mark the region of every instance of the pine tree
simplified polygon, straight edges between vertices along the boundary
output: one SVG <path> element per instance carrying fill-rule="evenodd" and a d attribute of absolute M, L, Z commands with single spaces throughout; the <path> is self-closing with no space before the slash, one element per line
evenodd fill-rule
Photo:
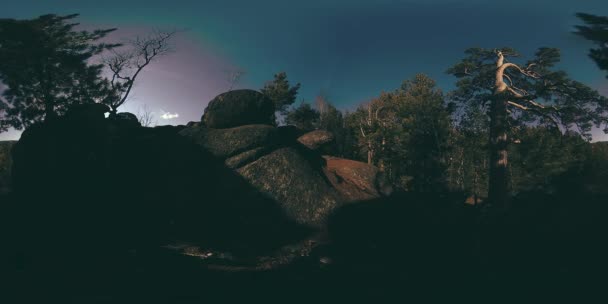
<path fill-rule="evenodd" d="M 591 138 L 591 130 L 594 125 L 599 127 L 608 125 L 608 99 L 581 83 L 570 79 L 565 72 L 554 69 L 560 58 L 559 50 L 551 48 L 540 48 L 533 59 L 521 65 L 508 61 L 507 57 L 518 57 L 519 55 L 515 50 L 508 48 L 490 50 L 479 48 L 473 48 L 466 51 L 466 57 L 447 71 L 459 78 L 453 97 L 456 101 L 473 106 L 482 107 L 488 106 L 489 125 L 489 200 L 502 211 L 508 207 L 509 194 L 508 183 L 508 159 L 509 137 L 513 124 L 526 123 L 541 125 L 549 125 L 561 130 L 574 130 L 587 139 Z"/>
<path fill-rule="evenodd" d="M 299 106 L 291 110 L 286 113 L 285 122 L 289 125 L 295 126 L 299 129 L 306 131 L 314 130 L 318 125 L 320 113 L 309 104 L 302 101 Z"/>
<path fill-rule="evenodd" d="M 115 29 L 87 31 L 75 30 L 79 23 L 70 23 L 78 14 L 64 16 L 46 15 L 30 20 L 0 19 L 0 82 L 7 86 L 0 100 L 0 131 L 10 127 L 21 129 L 39 121 L 52 118 L 65 112 L 69 105 L 87 103 L 106 102 L 113 96 L 107 80 L 101 77 L 102 65 L 92 65 L 88 63 L 89 59 L 107 49 L 118 46 L 96 42 Z"/>
<path fill-rule="evenodd" d="M 291 86 L 287 78 L 287 74 L 285 72 L 281 72 L 274 75 L 274 79 L 271 81 L 266 83 L 260 91 L 271 100 L 272 100 L 275 105 L 275 110 L 284 115 L 287 113 L 289 106 L 295 102 L 300 86 L 299 82 L 295 86 Z"/>

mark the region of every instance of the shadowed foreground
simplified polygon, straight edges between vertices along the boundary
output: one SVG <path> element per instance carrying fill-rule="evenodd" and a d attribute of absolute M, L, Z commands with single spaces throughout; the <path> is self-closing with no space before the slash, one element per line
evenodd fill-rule
<path fill-rule="evenodd" d="M 498 302 L 504 299 L 529 300 L 562 299 L 568 293 L 580 298 L 593 295 L 604 288 L 606 265 L 606 195 L 589 190 L 579 172 L 567 172 L 554 180 L 555 193 L 526 192 L 514 197 L 511 209 L 502 217 L 489 217 L 486 205 L 466 206 L 464 195 L 457 193 L 391 193 L 380 187 L 377 172 L 357 162 L 322 157 L 319 152 L 298 144 L 294 130 L 254 125 L 229 129 L 205 129 L 199 126 L 143 128 L 128 118 L 107 119 L 90 109 L 83 112 L 73 111 L 61 119 L 29 128 L 13 149 L 12 192 L 1 196 L 0 210 L 3 235 L 2 266 L 6 303 L 193 303 L 210 301 L 239 302 L 257 300 L 273 302 L 299 300 L 320 302 L 357 300 L 385 302 L 396 299 L 453 300 L 462 299 Z M 272 184 L 273 179 L 292 182 L 298 178 L 310 184 L 287 188 Z M 210 132 L 229 139 L 212 145 L 204 137 Z M 348 170 L 362 174 L 355 180 Z"/>
<path fill-rule="evenodd" d="M 605 200 L 584 196 L 576 210 L 569 208 L 568 197 L 535 195 L 516 201 L 512 213 L 499 225 L 478 222 L 479 209 L 462 207 L 456 203 L 458 198 L 399 195 L 383 201 L 370 201 L 345 207 L 335 212 L 329 222 L 327 240 L 318 244 L 305 256 L 294 258 L 287 264 L 260 269 L 250 267 L 260 261 L 255 259 L 235 261 L 207 260 L 182 254 L 151 243 L 131 251 L 108 242 L 104 248 L 90 248 L 75 240 L 70 244 L 51 243 L 32 238 L 21 248 L 13 243 L 8 247 L 10 266 L 3 274 L 7 275 L 10 295 L 27 302 L 37 302 L 54 298 L 64 301 L 104 303 L 127 302 L 157 302 L 186 303 L 210 299 L 233 300 L 263 300 L 308 299 L 322 302 L 329 299 L 360 300 L 419 299 L 438 300 L 487 298 L 496 301 L 510 297 L 526 296 L 530 299 L 558 299 L 565 295 L 592 296 L 602 289 L 606 267 L 605 222 L 599 214 L 605 214 Z M 249 244 L 261 250 L 266 243 Z"/>

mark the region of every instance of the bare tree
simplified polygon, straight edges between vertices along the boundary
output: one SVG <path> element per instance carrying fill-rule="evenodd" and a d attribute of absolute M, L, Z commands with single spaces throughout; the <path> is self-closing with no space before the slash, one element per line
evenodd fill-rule
<path fill-rule="evenodd" d="M 359 124 L 361 135 L 365 140 L 367 147 L 367 163 L 372 165 L 374 160 L 374 151 L 375 151 L 372 139 L 370 138 L 371 136 L 367 135 L 371 132 L 368 131 L 366 135 L 365 129 L 371 130 L 375 124 L 373 122 L 374 116 L 377 120 L 377 115 L 371 115 L 374 111 L 372 109 L 372 102 L 370 102 L 364 106 L 367 110 L 367 115 L 366 119 L 361 119 L 360 126 Z M 376 113 L 377 114 L 377 110 Z"/>
<path fill-rule="evenodd" d="M 156 120 L 153 113 L 147 105 L 143 105 L 145 106 L 141 107 L 137 115 L 139 123 L 144 127 L 151 127 L 155 125 L 156 125 Z"/>
<path fill-rule="evenodd" d="M 323 89 L 321 89 L 315 100 L 315 105 L 320 114 L 323 115 L 328 109 L 328 95 L 327 90 Z"/>
<path fill-rule="evenodd" d="M 386 143 L 385 132 L 391 127 L 390 125 L 393 119 L 393 115 L 392 111 L 387 111 L 389 107 L 384 101 L 382 94 L 381 98 L 373 99 L 369 102 L 361 105 L 357 111 L 360 115 L 359 129 L 361 137 L 365 143 L 367 152 L 367 163 L 372 165 L 376 163 L 379 150 L 384 150 Z"/>
<path fill-rule="evenodd" d="M 176 34 L 176 30 L 167 32 L 161 31 L 156 31 L 149 35 L 142 37 L 139 36 L 127 43 L 128 50 L 111 50 L 112 55 L 108 57 L 103 57 L 103 62 L 112 74 L 110 81 L 111 88 L 115 94 L 108 103 L 111 109 L 111 115 L 115 115 L 118 108 L 126 102 L 137 78 L 145 67 L 157 59 L 169 53 L 173 50 L 169 40 Z"/>

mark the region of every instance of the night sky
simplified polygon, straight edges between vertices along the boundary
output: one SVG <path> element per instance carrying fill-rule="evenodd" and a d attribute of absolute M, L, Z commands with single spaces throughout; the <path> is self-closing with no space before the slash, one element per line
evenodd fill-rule
<path fill-rule="evenodd" d="M 154 113 L 158 124 L 182 124 L 199 119 L 209 100 L 229 88 L 228 76 L 232 71 L 241 70 L 247 72 L 236 87 L 258 89 L 278 71 L 287 71 L 290 81 L 302 83 L 299 99 L 312 100 L 322 89 L 339 109 L 350 109 L 386 90 L 393 90 L 404 80 L 419 72 L 431 75 L 445 92 L 453 88 L 455 78 L 445 74 L 445 70 L 462 58 L 465 48 L 477 46 L 490 48 L 510 46 L 530 55 L 540 46 L 557 47 L 562 50 L 563 60 L 561 65 L 573 78 L 589 85 L 608 96 L 608 79 L 586 55 L 591 44 L 572 33 L 573 26 L 580 23 L 574 15 L 578 11 L 608 16 L 608 0 L 569 1 L 563 0 L 512 0 L 508 1 L 454 0 L 367 0 L 312 0 L 300 1 L 203 0 L 193 1 L 62 0 L 58 1 L 22 0 L 14 1 L 0 0 L 0 18 L 31 18 L 48 13 L 64 14 L 81 13 L 79 20 L 85 28 L 120 28 L 111 38 L 118 40 L 157 29 L 176 29 L 185 30 L 175 39 L 175 52 L 150 66 L 140 78 L 131 101 L 118 110 L 136 113 L 145 105 Z M 0 134 L 0 140 L 18 138 L 18 132 Z M 608 136 L 597 131 L 594 140 L 608 140 Z"/>

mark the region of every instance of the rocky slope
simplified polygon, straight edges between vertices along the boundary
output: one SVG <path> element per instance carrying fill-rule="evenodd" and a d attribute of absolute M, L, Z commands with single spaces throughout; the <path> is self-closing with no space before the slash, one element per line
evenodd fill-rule
<path fill-rule="evenodd" d="M 204 113 L 202 124 L 186 128 L 179 133 L 206 151 L 210 152 L 224 162 L 226 166 L 234 169 L 251 185 L 266 196 L 277 202 L 289 217 L 302 224 L 317 226 L 321 225 L 332 210 L 345 203 L 378 198 L 382 196 L 377 183 L 379 173 L 377 169 L 366 164 L 354 161 L 343 162 L 342 167 L 352 167 L 357 169 L 350 170 L 346 168 L 337 175 L 335 170 L 328 168 L 328 162 L 321 154 L 320 149 L 332 143 L 334 135 L 324 130 L 317 130 L 300 135 L 302 132 L 285 127 L 273 127 L 271 122 L 266 120 L 266 124 L 248 124 L 252 121 L 264 122 L 268 115 L 265 104 L 256 91 L 240 90 L 222 94 L 214 99 Z M 248 115 L 226 116 L 226 113 L 237 112 L 244 108 L 243 104 L 247 105 Z M 366 189 L 360 189 L 362 180 L 367 182 Z M 361 191 L 343 191 L 347 188 L 358 189 Z M 213 121 L 214 128 L 209 128 L 209 121 Z M 229 128 L 219 128 L 219 126 L 232 126 Z"/>
<path fill-rule="evenodd" d="M 104 118 L 104 106 L 96 105 L 74 107 L 60 120 L 33 126 L 25 131 L 14 147 L 13 187 L 16 198 L 24 202 L 17 211 L 18 224 L 26 234 L 22 239 L 38 239 L 53 243 L 71 243 L 77 238 L 79 246 L 91 246 L 97 250 L 137 244 L 162 244 L 174 240 L 198 243 L 203 247 L 255 255 L 298 242 L 314 231 L 323 228 L 328 217 L 336 208 L 348 203 L 382 196 L 377 169 L 355 161 L 343 162 L 339 171 L 316 148 L 328 144 L 328 137 L 305 133 L 306 145 L 302 143 L 302 133 L 292 127 L 274 127 L 267 118 L 266 104 L 259 101 L 259 92 L 242 90 L 222 94 L 206 110 L 201 123 L 194 122 L 184 126 L 141 127 L 129 113 Z M 238 116 L 224 116 L 234 109 L 242 112 Z M 26 227 L 49 227 L 43 231 Z M 347 170 L 343 167 L 353 166 L 362 169 Z"/>

